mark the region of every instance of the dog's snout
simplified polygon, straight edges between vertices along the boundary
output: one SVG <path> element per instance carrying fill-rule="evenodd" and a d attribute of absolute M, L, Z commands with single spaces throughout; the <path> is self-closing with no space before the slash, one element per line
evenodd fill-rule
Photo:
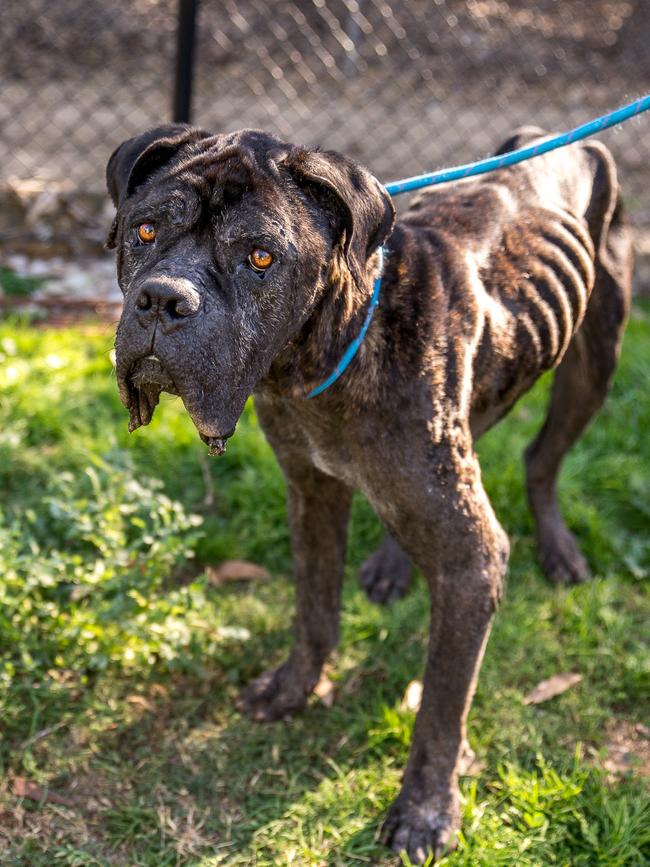
<path fill-rule="evenodd" d="M 191 282 L 185 278 L 158 277 L 150 280 L 140 287 L 135 298 L 136 314 L 141 318 L 148 317 L 152 313 L 169 324 L 186 319 L 199 311 L 201 299 L 199 294 Z"/>

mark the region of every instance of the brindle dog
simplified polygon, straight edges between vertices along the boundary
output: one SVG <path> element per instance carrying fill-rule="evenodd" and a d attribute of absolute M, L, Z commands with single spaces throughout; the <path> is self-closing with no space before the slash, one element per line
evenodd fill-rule
<path fill-rule="evenodd" d="M 286 476 L 296 584 L 296 641 L 287 662 L 255 680 L 242 694 L 242 708 L 256 720 L 276 720 L 302 709 L 337 638 L 347 525 L 353 490 L 360 488 L 392 535 L 362 568 L 362 582 L 372 598 L 389 599 L 403 593 L 412 561 L 423 573 L 431 592 L 431 630 L 422 700 L 402 789 L 383 826 L 386 842 L 418 863 L 452 845 L 459 825 L 458 765 L 465 743 L 466 718 L 495 609 L 501 595 L 509 546 L 483 488 L 473 442 L 504 415 L 544 371 L 556 368 L 547 420 L 526 453 L 527 485 L 544 569 L 556 581 L 577 582 L 587 577 L 587 565 L 561 516 L 555 493 L 561 460 L 602 403 L 615 367 L 630 298 L 631 255 L 613 159 L 597 141 L 574 146 L 483 178 L 440 186 L 420 196 L 395 226 L 391 199 L 372 175 L 341 155 L 289 145 L 258 130 L 216 136 L 184 126 L 167 126 L 125 142 L 109 160 L 107 185 L 118 210 L 108 243 L 118 248 L 118 273 L 125 300 L 116 343 L 118 384 L 134 428 L 149 421 L 162 389 L 180 395 L 198 431 L 213 453 L 222 453 L 250 394 L 254 392 L 259 419 Z M 382 243 L 387 247 L 380 303 L 359 354 L 342 378 L 314 400 L 305 396 L 330 373 L 363 324 Z M 508 151 L 543 134 L 529 129 L 502 145 Z"/>

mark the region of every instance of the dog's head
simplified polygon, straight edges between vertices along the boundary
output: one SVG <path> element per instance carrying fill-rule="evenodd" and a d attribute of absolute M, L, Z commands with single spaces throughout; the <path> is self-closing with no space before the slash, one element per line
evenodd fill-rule
<path fill-rule="evenodd" d="M 248 396 L 269 371 L 273 361 L 302 329 L 327 288 L 332 253 L 337 250 L 357 285 L 366 283 L 366 260 L 389 235 L 395 217 L 389 196 L 371 174 L 340 155 L 292 146 L 258 130 L 216 136 L 181 124 L 157 128 L 123 143 L 111 156 L 107 169 L 108 190 L 118 211 L 107 244 L 118 249 L 118 277 L 125 299 L 116 342 L 117 374 L 121 399 L 131 413 L 131 429 L 149 423 L 162 390 L 180 395 L 203 440 L 218 454 L 233 431 Z"/>

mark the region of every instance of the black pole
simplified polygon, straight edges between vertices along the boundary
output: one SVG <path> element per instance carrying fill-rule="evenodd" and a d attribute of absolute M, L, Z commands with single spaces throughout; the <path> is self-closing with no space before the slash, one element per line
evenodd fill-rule
<path fill-rule="evenodd" d="M 177 48 L 173 106 L 173 121 L 180 123 L 189 123 L 191 119 L 191 107 L 196 24 L 196 17 L 198 0 L 179 0 L 178 7 L 177 42 Z"/>

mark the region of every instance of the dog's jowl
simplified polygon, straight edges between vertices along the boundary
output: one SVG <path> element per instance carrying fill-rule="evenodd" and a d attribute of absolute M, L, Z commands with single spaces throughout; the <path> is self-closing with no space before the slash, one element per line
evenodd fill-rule
<path fill-rule="evenodd" d="M 401 791 L 384 824 L 385 841 L 419 863 L 453 845 L 459 822 L 457 768 L 465 742 L 465 722 L 494 613 L 502 591 L 509 546 L 482 486 L 473 441 L 499 420 L 544 371 L 556 368 L 547 420 L 526 452 L 527 483 L 543 568 L 554 581 L 577 582 L 587 577 L 587 565 L 557 506 L 556 480 L 563 457 L 603 401 L 614 369 L 629 304 L 631 256 L 613 160 L 598 142 L 579 145 L 485 177 L 441 186 L 420 196 L 396 225 L 390 197 L 370 173 L 340 155 L 293 146 L 256 130 L 218 136 L 183 126 L 166 126 L 125 142 L 111 157 L 107 185 L 118 210 L 108 243 L 116 248 L 124 305 L 116 342 L 118 384 L 133 428 L 149 422 L 162 390 L 178 394 L 211 452 L 222 453 L 250 394 L 255 393 L 258 416 L 287 478 L 297 603 L 295 645 L 285 664 L 252 682 L 240 699 L 244 710 L 258 720 L 280 719 L 303 708 L 337 639 L 347 523 L 353 489 L 362 490 L 390 533 L 362 570 L 362 584 L 372 599 L 387 600 L 404 593 L 413 562 L 425 576 L 431 595 L 431 628 L 422 701 Z M 357 358 L 338 381 L 313 400 L 305 397 L 329 375 L 362 327 L 371 294 L 381 244 L 386 253 L 379 305 Z M 510 150 L 542 134 L 528 129 L 503 145 Z"/>

